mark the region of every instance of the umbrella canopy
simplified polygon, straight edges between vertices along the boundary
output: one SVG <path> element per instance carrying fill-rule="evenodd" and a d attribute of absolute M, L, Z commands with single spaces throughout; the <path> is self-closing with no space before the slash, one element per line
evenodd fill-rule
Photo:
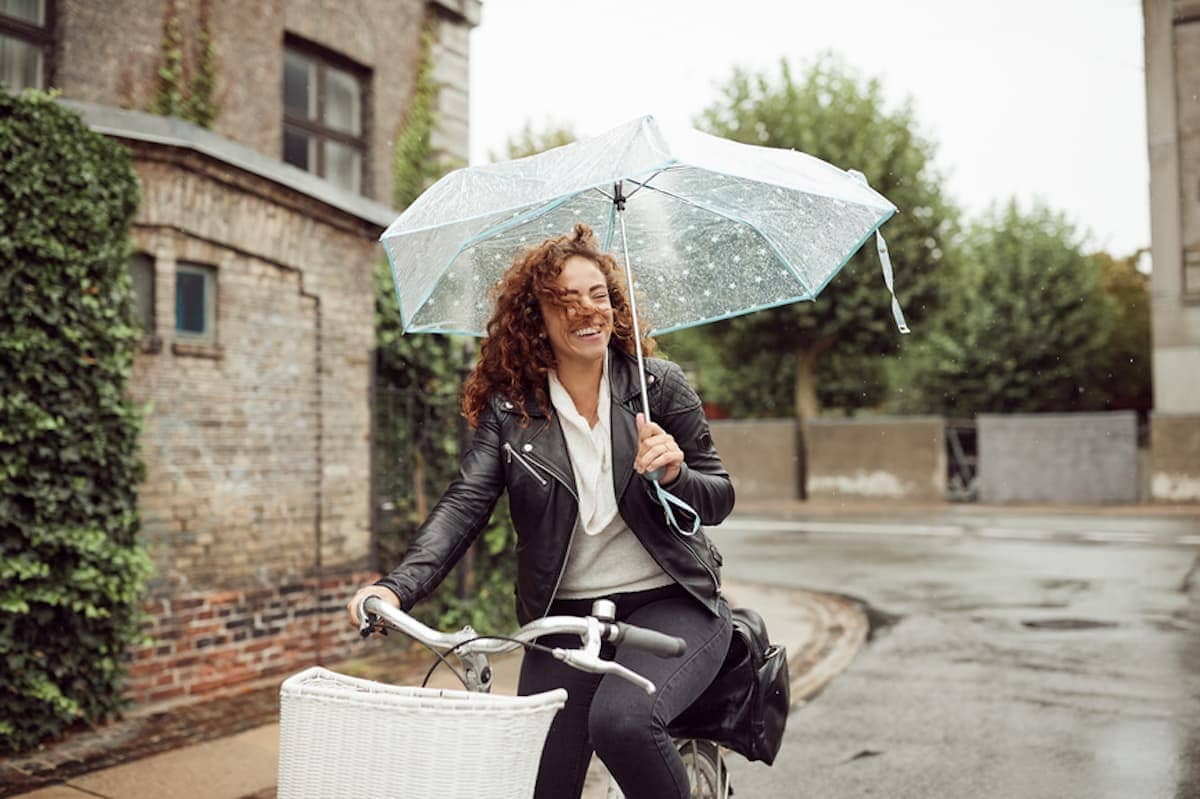
<path fill-rule="evenodd" d="M 641 314 L 657 334 L 815 297 L 896 208 L 861 177 L 803 153 L 737 143 L 690 129 L 666 128 L 647 115 L 602 134 L 522 159 L 456 170 L 431 186 L 380 237 L 390 259 L 404 331 L 483 335 L 492 310 L 490 291 L 521 249 L 569 231 L 577 221 L 591 225 L 608 248 L 616 231 L 628 234 L 628 262 L 642 298 Z M 892 279 L 882 238 L 877 238 L 889 291 Z M 614 194 L 628 198 L 619 219 Z M 903 328 L 893 293 L 893 308 Z"/>

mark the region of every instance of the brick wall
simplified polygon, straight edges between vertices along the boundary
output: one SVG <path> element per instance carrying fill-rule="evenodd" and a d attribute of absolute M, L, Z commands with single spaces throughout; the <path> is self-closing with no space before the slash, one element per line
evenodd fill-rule
<path fill-rule="evenodd" d="M 136 703 L 147 703 L 201 696 L 258 679 L 292 674 L 314 663 L 328 663 L 377 648 L 376 641 L 362 642 L 356 631 L 346 622 L 344 606 L 360 586 L 376 578 L 374 573 L 349 573 L 338 577 L 302 580 L 263 588 L 201 592 L 184 592 L 147 601 L 144 606 L 151 620 L 142 630 L 151 641 L 134 651 L 125 694 Z"/>
<path fill-rule="evenodd" d="M 154 324 L 135 363 L 131 393 L 148 408 L 141 443 L 148 474 L 140 492 L 143 537 L 156 567 L 147 602 L 153 643 L 134 654 L 129 693 L 140 702 L 200 695 L 218 688 L 346 656 L 356 638 L 344 621 L 342 607 L 351 592 L 370 579 L 370 386 L 374 337 L 373 268 L 383 258 L 377 240 L 387 209 L 355 198 L 329 198 L 319 181 L 294 179 L 280 171 L 283 108 L 281 91 L 284 38 L 295 37 L 368 69 L 363 101 L 367 150 L 364 196 L 391 203 L 393 138 L 409 103 L 423 22 L 436 16 L 439 53 L 447 59 L 443 109 L 449 127 L 438 143 L 453 157 L 466 161 L 466 32 L 480 21 L 478 0 L 346 0 L 266 0 L 254 3 L 210 2 L 212 38 L 218 61 L 216 94 L 221 110 L 208 140 L 145 135 L 145 126 L 113 108 L 144 109 L 153 94 L 167 0 L 61 1 L 58 10 L 55 83 L 67 98 L 108 106 L 101 129 L 123 140 L 132 150 L 143 196 L 133 224 L 133 242 L 153 263 Z M 175 271 L 182 260 L 216 270 L 216 338 L 199 344 L 175 337 Z M 175 0 L 186 40 L 194 43 L 200 0 Z M 231 155 L 235 147 L 217 136 L 256 151 Z"/>
<path fill-rule="evenodd" d="M 186 148 L 129 140 L 143 196 L 132 227 L 135 247 L 150 255 L 154 265 L 154 323 L 136 359 L 130 392 L 148 408 L 140 445 L 148 473 L 140 491 L 143 537 L 156 568 L 147 599 L 149 644 L 134 653 L 127 693 L 137 702 L 151 702 L 199 696 L 240 683 L 290 673 L 316 662 L 332 662 L 362 651 L 355 632 L 345 622 L 343 606 L 355 590 L 370 581 L 370 355 L 373 344 L 373 266 L 378 261 L 377 226 L 302 193 Z M 175 277 L 180 260 L 204 264 L 216 269 L 216 319 L 214 340 L 197 345 L 175 335 Z"/>
<path fill-rule="evenodd" d="M 252 3 L 210 2 L 210 24 L 218 61 L 216 95 L 222 107 L 213 131 L 272 158 L 280 158 L 282 134 L 282 51 L 285 34 L 296 36 L 347 58 L 369 70 L 365 118 L 368 153 L 364 195 L 389 203 L 393 187 L 392 160 L 394 137 L 410 100 L 420 33 L 427 13 L 425 0 L 348 0 L 336 4 L 314 0 L 258 0 Z M 162 25 L 167 0 L 66 0 L 60 5 L 61 34 L 56 83 L 68 98 L 123 108 L 144 109 L 153 95 L 161 51 Z M 478 3 L 471 3 L 467 20 L 439 4 L 439 50 L 449 62 L 438 74 L 451 83 L 442 91 L 446 124 L 437 142 L 449 155 L 465 163 L 468 158 L 465 99 L 467 94 L 466 34 L 478 21 Z M 186 40 L 194 40 L 199 0 L 176 0 Z"/>
<path fill-rule="evenodd" d="M 219 163 L 153 145 L 135 144 L 135 166 L 143 187 L 143 200 L 134 221 L 134 244 L 154 257 L 157 350 L 138 355 L 131 389 L 138 400 L 151 403 L 141 444 L 148 476 L 141 490 L 144 536 L 158 568 L 154 591 L 265 585 L 311 575 L 316 568 L 361 569 L 369 560 L 369 394 L 373 320 L 372 268 L 377 258 L 376 230 L 330 208 L 305 208 L 302 198 L 267 181 L 228 170 Z M 216 339 L 211 346 L 194 346 L 175 340 L 174 270 L 181 259 L 216 267 L 217 293 Z"/>

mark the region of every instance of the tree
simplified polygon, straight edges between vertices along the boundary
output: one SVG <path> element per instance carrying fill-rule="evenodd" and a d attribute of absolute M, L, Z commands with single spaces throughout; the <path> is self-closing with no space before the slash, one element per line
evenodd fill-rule
<path fill-rule="evenodd" d="M 1083 252 L 1082 235 L 1061 215 L 1037 203 L 1027 213 L 1012 201 L 969 227 L 957 257 L 961 271 L 961 292 L 952 298 L 949 310 L 916 353 L 906 405 L 911 410 L 966 416 L 982 412 L 1001 413 L 1067 411 L 1102 407 L 1105 395 L 1094 386 L 1092 378 L 1099 370 L 1112 324 L 1112 304 L 1101 289 L 1096 261 Z"/>
<path fill-rule="evenodd" d="M 911 102 L 890 110 L 878 79 L 864 80 L 827 55 L 796 77 L 785 60 L 775 76 L 736 71 L 718 100 L 702 113 L 700 124 L 717 135 L 759 145 L 798 149 L 844 168 L 859 169 L 901 212 L 884 227 L 896 275 L 897 291 L 910 322 L 918 323 L 941 302 L 934 273 L 943 262 L 944 241 L 951 231 L 955 213 L 941 194 L 940 179 L 932 164 L 934 145 L 917 133 Z M 795 413 L 801 418 L 812 418 L 820 411 L 815 375 L 822 358 L 834 349 L 864 356 L 894 354 L 900 338 L 892 319 L 874 248 L 869 246 L 853 258 L 815 303 L 802 303 L 763 311 L 716 326 L 713 331 L 735 354 L 769 350 L 790 355 Z"/>
<path fill-rule="evenodd" d="M 1151 343 L 1149 277 L 1138 270 L 1136 264 L 1141 252 L 1119 259 L 1101 251 L 1093 256 L 1099 270 L 1100 288 L 1112 301 L 1113 321 L 1093 384 L 1104 396 L 1104 407 L 1114 410 L 1121 409 L 1149 410 L 1152 406 Z"/>
<path fill-rule="evenodd" d="M 577 137 L 571 125 L 551 124 L 540 130 L 535 130 L 528 120 L 519 133 L 509 136 L 506 142 L 504 155 L 499 157 L 493 152 L 488 154 L 492 161 L 523 158 L 574 142 Z"/>

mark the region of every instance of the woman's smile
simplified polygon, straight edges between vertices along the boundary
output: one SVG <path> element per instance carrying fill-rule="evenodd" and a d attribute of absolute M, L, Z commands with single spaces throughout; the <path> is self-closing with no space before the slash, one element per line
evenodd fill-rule
<path fill-rule="evenodd" d="M 547 300 L 540 302 L 545 332 L 560 368 L 568 363 L 598 362 L 604 355 L 611 337 L 613 311 L 605 275 L 595 263 L 583 256 L 572 256 L 564 262 L 558 278 L 558 285 L 569 305 L 563 307 Z"/>

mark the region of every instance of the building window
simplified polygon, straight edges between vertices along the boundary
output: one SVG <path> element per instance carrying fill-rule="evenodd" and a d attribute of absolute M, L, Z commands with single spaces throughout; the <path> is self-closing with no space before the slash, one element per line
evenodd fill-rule
<path fill-rule="evenodd" d="M 216 269 L 200 264 L 178 262 L 176 272 L 176 337 L 182 341 L 206 344 L 215 342 L 216 304 Z"/>
<path fill-rule="evenodd" d="M 144 334 L 153 334 L 155 329 L 154 278 L 155 274 L 154 261 L 150 255 L 140 252 L 134 254 L 129 261 L 129 268 L 137 305 L 138 316 Z"/>
<path fill-rule="evenodd" d="M 53 43 L 52 8 L 47 0 L 0 0 L 0 84 L 14 92 L 27 88 L 44 89 L 49 82 L 50 64 Z"/>
<path fill-rule="evenodd" d="M 361 194 L 366 148 L 363 120 L 364 79 L 362 70 L 331 55 L 319 53 L 311 47 L 293 43 L 285 47 L 283 78 L 284 121 L 282 149 L 284 161 L 318 175 L 349 191 Z"/>

